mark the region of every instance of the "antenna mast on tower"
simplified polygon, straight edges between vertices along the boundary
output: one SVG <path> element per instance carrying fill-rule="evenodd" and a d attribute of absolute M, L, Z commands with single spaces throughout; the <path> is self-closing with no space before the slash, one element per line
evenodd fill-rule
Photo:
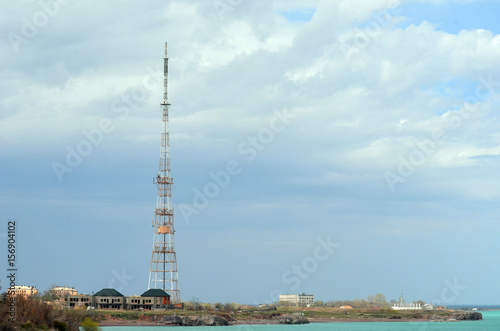
<path fill-rule="evenodd" d="M 159 169 L 158 174 L 154 180 L 158 190 L 156 207 L 155 212 L 155 220 L 153 221 L 154 233 L 151 264 L 150 271 L 148 289 L 162 289 L 170 295 L 170 300 L 173 305 L 181 304 L 178 280 L 177 260 L 176 257 L 174 233 L 174 224 L 172 198 L 172 189 L 173 181 L 170 174 L 170 150 L 168 117 L 168 113 L 170 105 L 168 101 L 168 68 L 167 43 L 165 43 L 164 74 L 164 90 L 163 101 L 161 104 L 162 118 L 161 143 Z"/>

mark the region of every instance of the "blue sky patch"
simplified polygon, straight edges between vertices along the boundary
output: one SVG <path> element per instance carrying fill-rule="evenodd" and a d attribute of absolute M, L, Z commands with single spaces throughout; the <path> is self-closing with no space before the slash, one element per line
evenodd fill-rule
<path fill-rule="evenodd" d="M 277 11 L 277 13 L 287 18 L 288 21 L 295 22 L 307 22 L 311 21 L 314 14 L 316 10 L 313 8 L 297 8 L 297 9 L 286 11 Z"/>
<path fill-rule="evenodd" d="M 423 90 L 432 90 L 436 94 L 446 98 L 453 99 L 461 98 L 461 101 L 452 107 L 451 108 L 439 109 L 434 110 L 435 114 L 442 115 L 447 112 L 451 110 L 458 110 L 463 106 L 465 102 L 469 102 L 475 99 L 475 92 L 479 84 L 478 82 L 466 79 L 453 79 L 448 81 L 444 81 L 440 84 L 422 87 Z M 475 104 L 480 100 L 476 100 Z"/>
<path fill-rule="evenodd" d="M 407 18 L 404 24 L 405 26 L 414 25 L 420 25 L 423 21 L 427 21 L 435 25 L 437 30 L 444 31 L 452 34 L 456 34 L 463 30 L 485 29 L 491 31 L 495 34 L 500 33 L 500 24 L 498 18 L 498 13 L 500 13 L 500 2 L 494 1 L 479 1 L 481 2 L 459 3 L 445 3 L 436 5 L 424 3 L 412 3 L 403 5 L 398 9 L 398 14 Z"/>

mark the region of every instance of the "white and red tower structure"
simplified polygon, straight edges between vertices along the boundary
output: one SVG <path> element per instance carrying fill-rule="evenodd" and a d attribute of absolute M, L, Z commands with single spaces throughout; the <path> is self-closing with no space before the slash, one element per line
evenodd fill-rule
<path fill-rule="evenodd" d="M 170 295 L 170 300 L 173 305 L 181 305 L 174 233 L 175 235 L 172 196 L 172 190 L 173 180 L 171 176 L 170 153 L 169 128 L 169 110 L 170 104 L 168 100 L 168 68 L 167 43 L 165 43 L 164 74 L 164 88 L 163 101 L 161 104 L 162 120 L 159 171 L 154 181 L 157 187 L 157 201 L 155 211 L 155 219 L 153 223 L 154 232 L 151 265 L 150 269 L 148 289 L 162 289 Z"/>

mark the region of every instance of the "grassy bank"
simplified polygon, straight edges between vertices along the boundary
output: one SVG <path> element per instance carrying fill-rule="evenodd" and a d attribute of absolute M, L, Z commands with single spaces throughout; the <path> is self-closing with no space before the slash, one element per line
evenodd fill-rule
<path fill-rule="evenodd" d="M 454 311 L 448 310 L 430 310 L 408 311 L 394 310 L 386 308 L 380 309 L 375 308 L 365 309 L 351 309 L 329 308 L 293 308 L 290 307 L 286 308 L 279 308 L 278 311 L 284 314 L 304 314 L 305 317 L 310 318 L 341 319 L 430 319 L 434 316 L 446 317 L 450 317 Z"/>
<path fill-rule="evenodd" d="M 93 318 L 99 321 L 106 321 L 115 320 L 128 321 L 137 320 L 148 321 L 148 316 L 157 315 L 200 316 L 207 315 L 217 315 L 232 321 L 271 320 L 276 316 L 287 315 L 302 315 L 308 318 L 314 319 L 337 320 L 361 319 L 374 320 L 380 319 L 429 320 L 439 317 L 445 319 L 450 318 L 455 311 L 447 310 L 397 311 L 389 309 L 354 309 L 324 308 L 279 307 L 275 310 L 263 309 L 242 309 L 234 312 L 214 311 L 192 311 L 180 310 L 158 311 L 119 311 L 103 310 L 88 312 Z"/>
<path fill-rule="evenodd" d="M 219 309 L 148 311 L 106 310 L 64 309 L 58 309 L 51 303 L 47 303 L 37 299 L 20 298 L 16 299 L 15 312 L 15 321 L 9 321 L 10 311 L 6 301 L 0 304 L 0 329 L 7 331 L 22 330 L 58 330 L 62 331 L 77 330 L 84 319 L 88 317 L 95 321 L 108 325 L 156 325 L 165 322 L 161 315 L 174 315 L 190 317 L 213 315 L 221 317 L 231 323 L 247 324 L 258 323 L 275 323 L 278 316 L 289 315 L 300 315 L 317 322 L 346 321 L 353 320 L 357 321 L 362 320 L 372 321 L 383 320 L 445 320 L 453 318 L 455 311 L 447 310 L 396 311 L 389 309 L 344 309 L 325 307 L 300 308 L 296 307 L 260 308 L 245 306 L 238 306 L 238 309 Z"/>

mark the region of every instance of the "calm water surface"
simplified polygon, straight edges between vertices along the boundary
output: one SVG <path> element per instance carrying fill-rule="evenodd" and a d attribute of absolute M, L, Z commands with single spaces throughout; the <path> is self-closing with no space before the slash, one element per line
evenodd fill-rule
<path fill-rule="evenodd" d="M 216 331 L 220 330 L 233 331 L 292 331 L 307 330 L 316 331 L 325 330 L 362 331 L 449 331 L 453 330 L 462 331 L 489 331 L 491 330 L 500 331 L 500 311 L 488 311 L 483 313 L 483 321 L 444 322 L 394 322 L 386 323 L 382 322 L 346 323 L 319 323 L 304 325 L 249 325 L 222 327 L 149 327 L 102 327 L 103 331 L 137 331 L 141 330 L 154 331 L 178 330 L 207 331 Z"/>

